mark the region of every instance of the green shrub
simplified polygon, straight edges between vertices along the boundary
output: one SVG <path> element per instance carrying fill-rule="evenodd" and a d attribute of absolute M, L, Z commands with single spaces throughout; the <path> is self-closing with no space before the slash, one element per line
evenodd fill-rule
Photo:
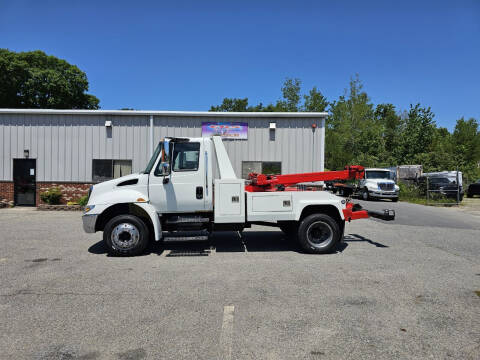
<path fill-rule="evenodd" d="M 398 184 L 400 188 L 399 195 L 400 200 L 405 200 L 422 199 L 427 198 L 420 187 L 414 184 L 408 184 L 400 182 Z"/>
<path fill-rule="evenodd" d="M 52 205 L 59 204 L 61 199 L 62 195 L 61 191 L 57 188 L 50 188 L 50 189 L 46 191 L 41 193 L 40 196 L 41 200 L 46 203 Z"/>
<path fill-rule="evenodd" d="M 86 195 L 76 200 L 76 202 L 77 204 L 82 206 L 86 206 L 88 201 L 88 195 Z"/>

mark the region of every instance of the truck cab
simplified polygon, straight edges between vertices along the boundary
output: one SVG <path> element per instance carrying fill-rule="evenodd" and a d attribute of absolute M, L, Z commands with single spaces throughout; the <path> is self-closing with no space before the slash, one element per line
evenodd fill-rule
<path fill-rule="evenodd" d="M 365 168 L 364 177 L 359 181 L 358 186 L 359 194 L 363 200 L 368 200 L 372 198 L 383 199 L 390 199 L 395 202 L 398 201 L 399 193 L 399 186 L 395 184 L 392 174 L 388 169 L 374 168 Z"/>
<path fill-rule="evenodd" d="M 332 251 L 343 238 L 345 221 L 368 217 L 369 213 L 343 199 L 325 191 L 301 191 L 293 185 L 303 179 L 322 179 L 325 173 L 300 174 L 279 176 L 259 175 L 252 180 L 237 178 L 220 136 L 208 138 L 166 138 L 159 143 L 144 171 L 91 186 L 83 218 L 83 228 L 88 234 L 103 230 L 103 237 L 109 251 L 115 255 L 136 255 L 142 253 L 150 241 L 169 241 L 206 240 L 212 232 L 229 230 L 241 231 L 256 224 L 278 227 L 291 238 L 297 240 L 306 252 L 323 253 Z M 349 171 L 339 173 L 343 176 L 349 176 L 359 170 L 353 166 Z M 391 219 L 392 213 L 377 214 L 370 212 L 370 215 Z M 282 182 L 289 184 L 286 188 Z M 275 186 L 270 184 L 277 181 Z"/>

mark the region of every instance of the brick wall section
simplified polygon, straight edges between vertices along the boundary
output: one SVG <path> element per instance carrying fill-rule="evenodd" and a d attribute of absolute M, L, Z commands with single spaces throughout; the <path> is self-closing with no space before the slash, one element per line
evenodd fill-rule
<path fill-rule="evenodd" d="M 14 200 L 14 187 L 13 182 L 5 182 L 0 181 L 0 201 L 5 200 L 8 202 Z"/>
<path fill-rule="evenodd" d="M 37 206 L 43 203 L 40 198 L 40 193 L 44 192 L 51 188 L 58 188 L 62 194 L 61 204 L 65 204 L 70 201 L 74 201 L 83 196 L 87 194 L 89 189 L 92 184 L 78 183 L 70 183 L 54 182 L 56 183 L 48 182 L 37 182 L 37 186 L 36 201 Z"/>

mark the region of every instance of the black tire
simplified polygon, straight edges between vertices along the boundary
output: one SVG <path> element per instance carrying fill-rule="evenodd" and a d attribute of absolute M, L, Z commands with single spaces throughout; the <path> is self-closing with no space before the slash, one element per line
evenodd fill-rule
<path fill-rule="evenodd" d="M 279 226 L 280 230 L 286 235 L 287 239 L 287 240 L 296 241 L 297 237 L 298 229 L 298 223 L 294 222 L 290 223 L 286 223 Z"/>
<path fill-rule="evenodd" d="M 368 194 L 368 189 L 366 188 L 364 188 L 362 192 L 362 199 L 366 201 L 369 201 L 370 199 L 369 192 Z"/>
<path fill-rule="evenodd" d="M 145 223 L 139 218 L 133 215 L 118 215 L 107 222 L 104 229 L 103 238 L 110 254 L 118 256 L 134 256 L 143 253 L 148 245 L 149 241 L 149 230 Z"/>
<path fill-rule="evenodd" d="M 398 197 L 394 198 L 392 198 L 392 202 L 398 202 L 399 198 L 398 200 Z"/>
<path fill-rule="evenodd" d="M 467 193 L 467 197 L 469 198 L 473 198 L 473 194 Z"/>
<path fill-rule="evenodd" d="M 340 197 L 341 195 L 342 197 L 345 196 L 344 189 L 340 188 L 338 192 Z"/>
<path fill-rule="evenodd" d="M 305 252 L 315 254 L 320 254 L 329 253 L 335 250 L 341 238 L 341 232 L 338 223 L 331 217 L 325 214 L 312 214 L 303 219 L 299 225 L 298 234 L 298 243 Z"/>

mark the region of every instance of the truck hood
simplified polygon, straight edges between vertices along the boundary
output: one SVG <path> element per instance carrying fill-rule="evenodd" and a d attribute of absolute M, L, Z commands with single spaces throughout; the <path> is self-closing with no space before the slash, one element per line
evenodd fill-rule
<path fill-rule="evenodd" d="M 126 175 L 121 177 L 106 181 L 93 185 L 93 189 L 97 190 L 102 189 L 102 190 L 107 189 L 111 189 L 119 184 L 120 184 L 128 180 L 133 180 L 138 179 L 144 174 L 140 174 L 136 173 L 138 174 L 132 174 Z"/>
<path fill-rule="evenodd" d="M 148 174 L 139 173 L 128 175 L 118 178 L 100 183 L 93 186 L 88 203 L 93 205 L 100 204 L 126 203 L 139 202 L 144 202 L 148 201 Z M 139 201 L 138 199 L 143 199 L 143 201 Z"/>

